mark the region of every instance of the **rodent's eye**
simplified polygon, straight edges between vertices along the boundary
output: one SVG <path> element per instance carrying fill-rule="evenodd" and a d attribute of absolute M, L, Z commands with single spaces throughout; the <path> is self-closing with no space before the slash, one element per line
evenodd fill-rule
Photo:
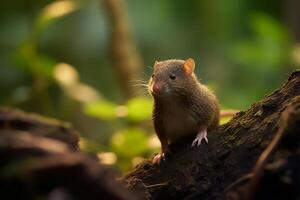
<path fill-rule="evenodd" d="M 173 74 L 170 74 L 169 77 L 170 79 L 175 80 L 176 78 L 177 77 Z"/>
<path fill-rule="evenodd" d="M 151 77 L 154 78 L 155 74 L 153 73 Z"/>

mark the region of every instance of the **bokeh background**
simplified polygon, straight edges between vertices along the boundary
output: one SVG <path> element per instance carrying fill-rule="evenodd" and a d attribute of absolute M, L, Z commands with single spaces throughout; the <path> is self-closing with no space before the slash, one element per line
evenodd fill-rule
<path fill-rule="evenodd" d="M 196 71 L 198 77 L 216 93 L 223 109 L 232 109 L 243 110 L 279 86 L 300 64 L 300 0 L 191 0 L 187 1 L 175 0 L 155 0 L 151 1 L 133 0 L 89 0 L 75 1 L 69 0 L 61 1 L 39 0 L 0 0 L 0 105 L 37 113 L 71 122 L 81 133 L 81 147 L 88 152 L 96 153 L 104 164 L 111 165 L 124 173 L 142 160 L 150 157 L 159 150 L 159 143 L 155 136 L 151 122 L 152 102 L 145 86 L 150 75 L 154 61 L 172 58 L 185 59 L 193 56 L 197 64 Z"/>

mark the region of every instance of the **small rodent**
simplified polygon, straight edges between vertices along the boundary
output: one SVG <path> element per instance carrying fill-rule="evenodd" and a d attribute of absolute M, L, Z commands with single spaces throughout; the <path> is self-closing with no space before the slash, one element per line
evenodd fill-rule
<path fill-rule="evenodd" d="M 154 65 L 154 72 L 149 81 L 148 88 L 149 91 L 154 100 L 153 115 L 152 115 L 154 127 L 161 144 L 161 152 L 153 158 L 153 163 L 159 163 L 165 159 L 165 155 L 169 152 L 168 143 L 171 142 L 176 141 L 181 138 L 193 134 L 197 135 L 192 144 L 192 146 L 199 146 L 203 139 L 208 143 L 207 135 L 207 131 L 214 129 L 219 125 L 220 112 L 218 102 L 216 97 L 207 87 L 200 83 L 194 73 L 195 65 L 194 59 L 190 58 L 186 60 L 178 60 L 174 59 L 162 61 L 156 61 Z"/>

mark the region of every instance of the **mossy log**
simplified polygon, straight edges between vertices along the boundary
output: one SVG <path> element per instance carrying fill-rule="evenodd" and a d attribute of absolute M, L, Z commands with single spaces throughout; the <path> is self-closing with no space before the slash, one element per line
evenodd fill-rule
<path fill-rule="evenodd" d="M 158 165 L 153 165 L 150 160 L 144 162 L 137 166 L 133 171 L 122 177 L 122 182 L 133 191 L 138 192 L 142 199 L 247 199 L 278 199 L 276 193 L 283 193 L 287 191 L 286 187 L 280 187 L 279 180 L 277 185 L 270 184 L 271 177 L 267 178 L 263 176 L 268 163 L 261 166 L 260 172 L 260 176 L 255 175 L 254 167 L 259 157 L 279 131 L 283 132 L 282 127 L 286 126 L 287 120 L 293 121 L 290 131 L 290 139 L 285 142 L 286 148 L 292 146 L 298 150 L 298 155 L 294 149 L 293 160 L 290 165 L 296 177 L 289 179 L 291 186 L 288 191 L 293 191 L 294 196 L 289 199 L 300 198 L 298 189 L 300 180 L 299 171 L 299 142 L 300 126 L 299 119 L 300 97 L 300 71 L 293 72 L 288 80 L 281 88 L 266 96 L 260 101 L 252 105 L 248 110 L 237 113 L 229 122 L 208 133 L 209 144 L 202 144 L 197 148 L 191 148 L 191 143 L 193 138 L 187 138 L 177 143 L 171 144 L 170 147 L 172 154 L 167 156 L 165 161 Z M 275 153 L 287 159 L 286 151 L 276 146 L 276 151 L 270 153 L 272 159 Z M 299 114 L 284 118 L 282 113 L 286 113 L 287 117 L 291 113 L 297 113 Z M 271 160 L 274 162 L 281 158 L 277 157 Z M 267 179 L 270 182 L 260 182 Z M 242 183 L 243 187 L 236 187 Z M 245 186 L 246 183 L 251 185 L 248 187 Z M 263 188 L 269 188 L 264 192 Z M 244 176 L 246 181 L 242 181 Z M 268 174 L 274 178 L 271 173 Z M 269 189 L 273 187 L 273 191 Z"/>

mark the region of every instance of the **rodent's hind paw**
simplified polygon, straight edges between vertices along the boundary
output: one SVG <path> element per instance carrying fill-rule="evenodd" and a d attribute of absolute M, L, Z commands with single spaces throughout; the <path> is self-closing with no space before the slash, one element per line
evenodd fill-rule
<path fill-rule="evenodd" d="M 207 144 L 208 142 L 207 133 L 206 128 L 205 130 L 201 130 L 200 133 L 199 131 L 196 137 L 192 143 L 191 147 L 198 146 L 200 146 L 202 140 L 204 139 L 206 142 Z"/>
<path fill-rule="evenodd" d="M 152 161 L 153 164 L 158 164 L 159 165 L 163 159 L 164 162 L 165 160 L 165 155 L 167 154 L 163 153 L 158 153 L 160 154 L 155 155 Z"/>

